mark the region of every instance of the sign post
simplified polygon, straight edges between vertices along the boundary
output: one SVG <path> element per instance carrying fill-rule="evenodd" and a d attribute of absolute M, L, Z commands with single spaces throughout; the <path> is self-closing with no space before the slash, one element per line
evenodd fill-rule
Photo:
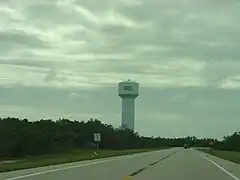
<path fill-rule="evenodd" d="M 98 149 L 99 147 L 99 143 L 101 140 L 101 134 L 99 133 L 94 133 L 94 143 L 95 141 Z"/>

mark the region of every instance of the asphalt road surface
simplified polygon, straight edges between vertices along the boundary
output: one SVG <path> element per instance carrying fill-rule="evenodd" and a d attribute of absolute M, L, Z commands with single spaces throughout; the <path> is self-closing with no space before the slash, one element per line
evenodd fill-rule
<path fill-rule="evenodd" d="M 175 148 L 163 150 L 152 152 L 102 159 L 78 162 L 67 164 L 51 166 L 39 168 L 3 173 L 0 174 L 0 180 L 240 180 L 240 165 L 191 149 Z"/>

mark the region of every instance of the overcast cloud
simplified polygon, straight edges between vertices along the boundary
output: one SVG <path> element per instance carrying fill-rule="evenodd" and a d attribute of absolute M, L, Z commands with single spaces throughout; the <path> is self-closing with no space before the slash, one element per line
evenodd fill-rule
<path fill-rule="evenodd" d="M 44 0 L 40 1 L 26 0 L 13 0 L 9 1 L 0 1 L 0 111 L 1 117 L 8 116 L 26 117 L 33 121 L 42 118 L 55 118 L 64 117 L 79 120 L 87 120 L 92 117 L 98 118 L 104 122 L 116 126 L 120 125 L 120 113 L 121 101 L 117 94 L 117 83 L 122 80 L 131 79 L 140 82 L 140 95 L 136 101 L 136 131 L 143 135 L 154 136 L 168 136 L 166 137 L 193 135 L 200 137 L 206 136 L 219 137 L 232 133 L 240 129 L 240 31 L 239 16 L 240 2 L 235 0 L 226 1 L 222 0 L 111 0 Z"/>

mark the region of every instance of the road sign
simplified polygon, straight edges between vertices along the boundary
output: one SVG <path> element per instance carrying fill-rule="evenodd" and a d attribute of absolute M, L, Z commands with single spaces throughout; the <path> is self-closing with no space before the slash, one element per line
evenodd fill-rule
<path fill-rule="evenodd" d="M 101 134 L 99 133 L 94 133 L 94 141 L 96 142 L 100 142 L 101 140 Z"/>
<path fill-rule="evenodd" d="M 101 140 L 101 134 L 99 133 L 94 133 L 94 140 L 96 143 L 98 149 L 99 147 L 99 143 Z"/>

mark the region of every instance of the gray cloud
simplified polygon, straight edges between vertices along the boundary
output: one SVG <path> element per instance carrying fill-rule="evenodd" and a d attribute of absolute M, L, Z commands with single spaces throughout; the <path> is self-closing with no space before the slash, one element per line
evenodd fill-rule
<path fill-rule="evenodd" d="M 1 44 L 6 46 L 7 45 L 15 45 L 15 47 L 13 46 L 12 48 L 19 47 L 17 48 L 21 48 L 21 46 L 25 47 L 38 48 L 42 48 L 47 46 L 47 45 L 44 41 L 37 37 L 33 34 L 28 34 L 23 31 L 0 31 L 0 34 Z M 11 47 L 12 46 L 8 46 L 8 48 L 11 48 Z"/>
<path fill-rule="evenodd" d="M 58 79 L 57 74 L 54 70 L 50 70 L 46 75 L 44 79 L 47 83 L 48 82 L 54 81 Z"/>
<path fill-rule="evenodd" d="M 108 0 L 102 1 L 90 0 L 85 2 L 78 0 L 64 0 L 34 2 L 29 0 L 19 0 L 6 3 L 1 2 L 0 15 L 0 44 L 1 57 L 0 62 L 0 111 L 3 116 L 9 116 L 29 117 L 30 119 L 66 117 L 76 119 L 87 119 L 91 117 L 97 117 L 110 124 L 119 125 L 120 121 L 120 99 L 117 95 L 117 82 L 130 78 L 140 82 L 140 95 L 137 99 L 137 131 L 145 135 L 178 136 L 191 135 L 220 137 L 236 130 L 240 125 L 238 119 L 238 91 L 240 87 L 239 40 L 240 27 L 238 21 L 240 3 L 236 1 L 220 1 L 164 0 L 160 1 L 154 0 Z M 150 128 L 145 128 L 147 124 Z M 103 106 L 102 102 L 107 104 Z"/>
<path fill-rule="evenodd" d="M 43 62 L 42 60 L 30 59 L 22 59 L 10 58 L 12 59 L 3 58 L 1 59 L 0 57 L 0 64 L 4 65 L 21 66 L 31 67 L 43 69 L 46 68 L 51 67 L 51 62 Z"/>

